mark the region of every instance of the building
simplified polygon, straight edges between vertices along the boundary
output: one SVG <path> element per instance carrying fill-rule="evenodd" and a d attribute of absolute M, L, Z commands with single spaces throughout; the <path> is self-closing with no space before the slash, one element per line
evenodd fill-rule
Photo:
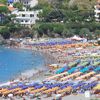
<path fill-rule="evenodd" d="M 38 0 L 20 0 L 21 2 L 21 4 L 22 2 L 24 6 L 27 7 L 33 7 L 37 5 L 38 4 Z"/>
<path fill-rule="evenodd" d="M 100 0 L 97 0 L 97 4 L 94 6 L 95 10 L 94 9 L 95 15 L 95 19 L 96 21 L 100 21 Z"/>
<path fill-rule="evenodd" d="M 38 0 L 8 0 L 8 3 L 11 4 L 15 2 L 19 2 L 23 4 L 25 7 L 33 7 L 37 5 L 38 4 Z"/>
<path fill-rule="evenodd" d="M 19 11 L 16 13 L 16 17 L 15 22 L 16 24 L 17 22 L 24 26 L 29 26 L 30 27 L 37 22 L 35 21 L 40 19 L 39 18 L 38 15 L 40 11 Z"/>

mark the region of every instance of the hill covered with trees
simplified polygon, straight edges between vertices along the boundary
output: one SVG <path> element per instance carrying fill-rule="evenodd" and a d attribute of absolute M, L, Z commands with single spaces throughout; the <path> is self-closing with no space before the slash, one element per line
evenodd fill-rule
<path fill-rule="evenodd" d="M 28 36 L 35 37 L 54 37 L 52 38 L 59 37 L 70 37 L 74 35 L 78 35 L 82 37 L 87 37 L 88 39 L 97 38 L 100 36 L 100 23 L 95 21 L 94 14 L 94 6 L 96 3 L 96 1 L 94 0 L 39 0 L 39 4 L 32 8 L 29 8 L 29 10 L 41 10 L 42 8 L 42 12 L 40 12 L 39 16 L 40 20 L 34 25 L 33 25 L 31 29 L 27 27 L 19 26 L 21 25 L 16 25 L 11 21 L 9 21 L 9 24 L 11 25 L 8 25 L 6 29 L 8 29 L 6 33 L 9 32 L 10 36 L 8 37 L 13 36 L 24 37 Z M 0 31 L 1 35 L 2 33 L 2 31 Z M 8 28 L 8 26 L 9 26 L 11 27 Z M 0 0 L 1 1 L 3 0 Z"/>
<path fill-rule="evenodd" d="M 33 25 L 33 29 L 35 28 L 37 32 L 40 36 L 47 36 L 54 37 L 58 36 L 63 37 L 69 37 L 75 35 L 80 35 L 82 37 L 88 37 L 89 39 L 96 38 L 99 36 L 100 28 L 100 23 L 95 21 L 94 14 L 94 6 L 96 3 L 96 1 L 94 0 L 39 0 L 39 4 L 33 9 L 41 9 L 43 10 L 41 14 L 40 12 L 40 21 L 36 23 L 38 24 L 34 26 Z"/>

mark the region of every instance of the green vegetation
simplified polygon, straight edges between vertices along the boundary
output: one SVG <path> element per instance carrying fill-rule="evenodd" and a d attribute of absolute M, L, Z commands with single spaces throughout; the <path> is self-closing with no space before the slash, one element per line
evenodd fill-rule
<path fill-rule="evenodd" d="M 7 6 L 0 6 L 0 13 L 4 14 L 8 13 L 8 9 Z"/>
<path fill-rule="evenodd" d="M 69 37 L 74 35 L 78 35 L 82 37 L 87 37 L 89 39 L 98 38 L 100 35 L 99 31 L 100 29 L 100 24 L 99 22 L 95 22 L 94 15 L 94 6 L 96 2 L 95 0 L 63 0 L 39 0 L 39 4 L 35 7 L 32 9 L 40 9 L 44 10 L 39 14 L 41 20 L 36 23 L 39 24 L 34 26 L 33 27 L 34 30 L 34 27 L 38 26 L 39 27 L 35 28 L 35 33 L 39 34 L 39 36 L 43 36 L 56 37 L 58 36 L 63 37 Z"/>
<path fill-rule="evenodd" d="M 19 9 L 20 10 L 24 9 L 23 8 L 23 4 L 18 2 L 17 2 L 13 4 L 14 7 Z"/>
<path fill-rule="evenodd" d="M 0 0 L 0 3 L 7 4 L 7 0 Z"/>
<path fill-rule="evenodd" d="M 32 10 L 38 10 L 42 9 L 42 11 L 39 15 L 40 19 L 35 25 L 33 25 L 31 29 L 27 27 L 25 27 L 25 28 L 19 25 L 13 24 L 13 23 L 9 17 L 7 15 L 7 19 L 6 22 L 4 26 L 7 27 L 6 30 L 7 28 L 9 33 L 10 31 L 10 36 L 17 36 L 26 37 L 24 36 L 37 37 L 70 37 L 74 35 L 78 35 L 82 37 L 86 37 L 89 39 L 97 38 L 100 37 L 100 23 L 95 21 L 94 14 L 94 6 L 96 3 L 96 1 L 94 0 L 39 0 L 39 4 L 32 8 L 29 9 Z M 22 4 L 18 3 L 14 3 L 14 7 L 19 8 L 17 9 L 22 10 L 23 6 Z M 7 23 L 10 23 L 11 26 L 9 27 L 8 28 L 9 24 L 7 26 Z M 2 36 L 3 35 L 4 35 L 2 31 L 1 29 Z M 5 33 L 7 33 L 6 31 Z"/>

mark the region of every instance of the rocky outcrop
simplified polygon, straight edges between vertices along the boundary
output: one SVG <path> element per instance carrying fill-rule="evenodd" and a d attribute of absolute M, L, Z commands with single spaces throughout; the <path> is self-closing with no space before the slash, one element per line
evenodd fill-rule
<path fill-rule="evenodd" d="M 4 43 L 4 41 L 5 41 L 1 35 L 0 36 L 0 44 Z"/>

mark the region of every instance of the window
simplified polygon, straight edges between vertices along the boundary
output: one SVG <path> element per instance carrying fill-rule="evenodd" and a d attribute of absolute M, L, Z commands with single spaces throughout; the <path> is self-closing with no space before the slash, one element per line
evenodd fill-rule
<path fill-rule="evenodd" d="M 22 19 L 21 22 L 24 22 Z"/>
<path fill-rule="evenodd" d="M 28 20 L 25 20 L 25 22 L 28 22 Z"/>
<path fill-rule="evenodd" d="M 30 17 L 34 17 L 34 14 L 30 14 Z"/>
<path fill-rule="evenodd" d="M 22 17 L 25 17 L 25 14 L 22 14 Z"/>

